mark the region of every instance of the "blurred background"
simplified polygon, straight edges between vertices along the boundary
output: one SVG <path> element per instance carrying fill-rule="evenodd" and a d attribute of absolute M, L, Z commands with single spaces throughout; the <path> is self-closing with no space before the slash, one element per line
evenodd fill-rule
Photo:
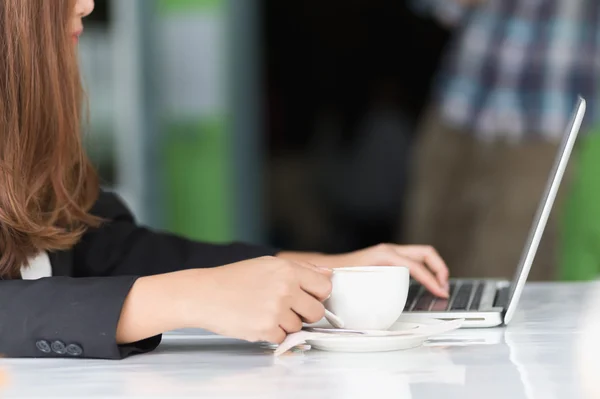
<path fill-rule="evenodd" d="M 96 12 L 90 17 L 80 43 L 80 57 L 91 109 L 87 146 L 106 187 L 120 193 L 143 224 L 198 239 L 218 242 L 240 240 L 288 249 L 332 252 L 347 251 L 383 242 L 432 244 L 440 251 L 455 276 L 512 277 L 562 136 L 579 93 L 588 99 L 588 114 L 577 150 L 536 261 L 534 279 L 582 280 L 595 278 L 600 270 L 600 202 L 599 165 L 600 143 L 596 144 L 596 77 L 600 75 L 600 6 L 596 0 L 489 0 L 485 1 L 431 0 L 96 0 Z"/>

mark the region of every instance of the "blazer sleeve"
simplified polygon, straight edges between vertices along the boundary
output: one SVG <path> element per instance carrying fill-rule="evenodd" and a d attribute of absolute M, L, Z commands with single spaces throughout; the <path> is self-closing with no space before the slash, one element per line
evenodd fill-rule
<path fill-rule="evenodd" d="M 115 194 L 102 192 L 92 212 L 106 221 L 102 226 L 88 231 L 74 250 L 74 269 L 76 277 L 109 276 L 146 276 L 193 268 L 209 268 L 263 256 L 274 256 L 279 251 L 270 248 L 239 243 L 221 244 L 201 243 L 171 234 L 153 231 L 144 227 L 137 225 L 131 212 Z"/>
<path fill-rule="evenodd" d="M 137 277 L 118 277 L 90 278 L 53 277 L 37 280 L 0 280 L 0 355 L 8 357 L 43 357 L 120 359 L 130 355 L 150 351 L 160 344 L 160 335 L 129 345 L 116 345 L 116 330 L 124 301 Z"/>

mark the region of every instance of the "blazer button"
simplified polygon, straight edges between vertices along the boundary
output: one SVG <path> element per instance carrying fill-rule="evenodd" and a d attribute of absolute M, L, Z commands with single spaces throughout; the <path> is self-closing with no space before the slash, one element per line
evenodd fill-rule
<path fill-rule="evenodd" d="M 52 351 L 57 354 L 62 355 L 66 354 L 66 346 L 63 342 L 59 341 L 54 341 L 53 343 L 52 341 L 51 347 Z"/>
<path fill-rule="evenodd" d="M 76 344 L 71 344 L 66 347 L 66 351 L 68 355 L 73 356 L 80 356 L 83 354 L 83 350 L 82 347 Z"/>
<path fill-rule="evenodd" d="M 45 340 L 40 340 L 36 342 L 36 346 L 38 350 L 44 353 L 51 353 L 51 351 L 52 351 L 49 343 Z"/>

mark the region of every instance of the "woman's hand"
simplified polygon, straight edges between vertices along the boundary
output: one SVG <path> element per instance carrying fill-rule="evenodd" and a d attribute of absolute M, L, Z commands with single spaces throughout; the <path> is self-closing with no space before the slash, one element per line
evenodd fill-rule
<path fill-rule="evenodd" d="M 282 342 L 288 334 L 300 331 L 304 322 L 313 323 L 322 319 L 324 315 L 324 307 L 322 303 L 331 294 L 331 270 L 322 269 L 302 261 L 297 262 L 271 257 L 263 257 L 218 268 L 198 270 L 198 297 L 190 301 L 187 313 L 191 315 L 190 325 L 206 329 L 218 334 L 254 342 L 265 341 L 276 343 Z"/>
<path fill-rule="evenodd" d="M 408 267 L 413 278 L 421 283 L 433 294 L 444 298 L 448 297 L 448 281 L 449 273 L 446 265 L 435 249 L 429 246 L 405 246 L 390 244 L 382 244 L 355 252 L 337 255 L 328 255 L 294 252 L 282 252 L 277 256 L 286 259 L 307 261 L 323 267 L 333 268 L 355 266 L 403 266 Z"/>
<path fill-rule="evenodd" d="M 273 257 L 264 257 L 215 268 L 189 270 L 137 279 L 125 302 L 117 330 L 117 343 L 135 342 L 172 329 L 189 328 L 201 328 L 221 335 L 253 342 L 264 341 L 281 344 L 287 334 L 299 331 L 305 322 L 315 323 L 324 317 L 324 307 L 322 303 L 331 293 L 331 270 L 320 268 L 306 262 L 286 260 Z"/>

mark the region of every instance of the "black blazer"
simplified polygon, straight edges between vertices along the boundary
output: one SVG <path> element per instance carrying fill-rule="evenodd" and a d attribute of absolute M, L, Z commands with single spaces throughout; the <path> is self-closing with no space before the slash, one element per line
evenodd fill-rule
<path fill-rule="evenodd" d="M 124 301 L 136 279 L 145 276 L 193 268 L 208 268 L 266 255 L 273 255 L 277 252 L 272 249 L 242 244 L 216 245 L 190 241 L 173 235 L 154 232 L 136 224 L 132 214 L 118 197 L 103 191 L 91 212 L 96 215 L 108 220 L 102 227 L 89 230 L 72 250 L 49 254 L 54 276 L 33 281 L 17 280 L 0 280 L 0 355 L 10 357 L 74 357 L 120 359 L 132 354 L 150 351 L 159 346 L 161 335 L 134 344 L 116 345 L 116 328 Z"/>

